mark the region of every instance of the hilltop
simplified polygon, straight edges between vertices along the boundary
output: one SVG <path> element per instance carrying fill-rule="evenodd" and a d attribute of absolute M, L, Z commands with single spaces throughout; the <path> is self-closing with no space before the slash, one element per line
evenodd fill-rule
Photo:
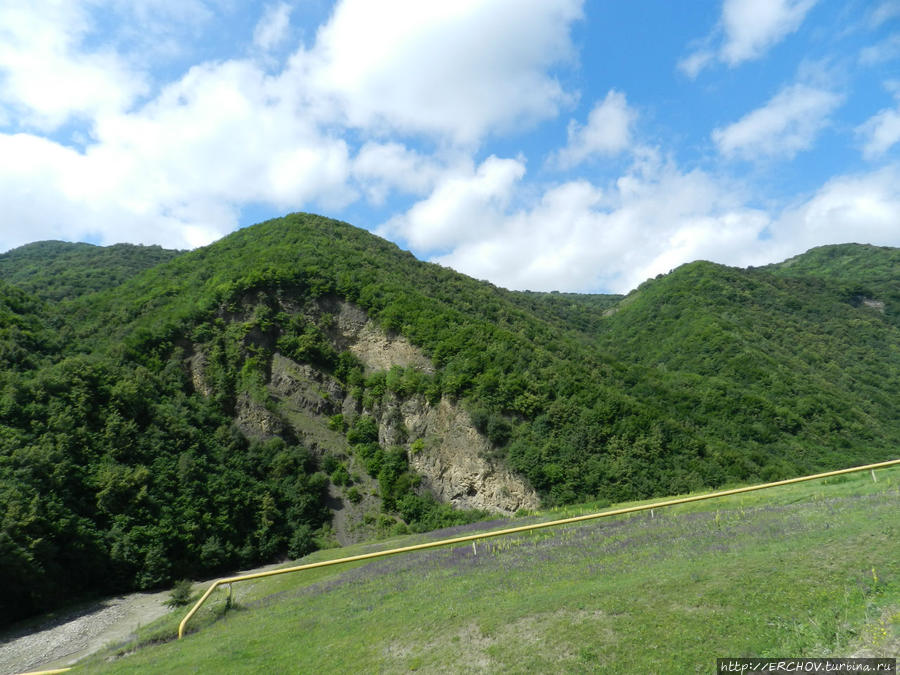
<path fill-rule="evenodd" d="M 45 300 L 60 301 L 69 299 L 119 285 L 140 272 L 172 259 L 183 252 L 164 249 L 158 246 L 144 246 L 128 244 L 120 244 L 104 247 L 83 243 L 72 243 L 57 241 L 42 241 L 22 246 L 0 256 L 0 278 Z"/>
<path fill-rule="evenodd" d="M 0 255 L 0 335 L 5 368 L 0 378 L 0 500 L 6 508 L 0 536 L 0 565 L 15 591 L 0 601 L 0 622 L 82 593 L 158 587 L 186 575 L 209 574 L 369 537 L 460 524 L 485 515 L 587 500 L 619 501 L 689 491 L 736 481 L 766 480 L 889 458 L 900 440 L 900 280 L 897 250 L 853 245 L 819 248 L 778 265 L 744 270 L 703 262 L 689 263 L 622 296 L 511 292 L 426 262 L 363 230 L 319 216 L 295 214 L 237 231 L 210 246 L 188 252 L 129 246 L 108 247 L 45 241 Z"/>

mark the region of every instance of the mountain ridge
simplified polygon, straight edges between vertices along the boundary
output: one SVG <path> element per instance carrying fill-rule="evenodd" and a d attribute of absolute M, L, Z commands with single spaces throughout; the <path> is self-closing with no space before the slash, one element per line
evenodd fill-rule
<path fill-rule="evenodd" d="M 0 608 L 2 616 L 49 606 L 61 594 L 159 586 L 192 570 L 220 571 L 330 544 L 336 503 L 357 509 L 359 528 L 371 535 L 463 522 L 470 517 L 439 502 L 449 494 L 418 472 L 445 442 L 412 422 L 442 405 L 454 405 L 483 443 L 483 462 L 511 471 L 548 506 L 595 498 L 617 501 L 696 490 L 735 481 L 767 480 L 890 457 L 900 439 L 897 249 L 843 245 L 797 257 L 792 264 L 743 270 L 699 261 L 648 281 L 624 297 L 509 291 L 427 262 L 349 224 L 309 214 L 293 214 L 238 231 L 209 246 L 187 252 L 127 246 L 108 251 L 50 242 L 0 255 L 0 290 L 9 311 L 0 315 L 3 354 L 31 354 L 21 367 L 0 372 L 0 499 L 8 508 L 0 533 L 0 565 L 22 588 Z M 383 340 L 404 339 L 428 361 L 366 366 L 334 332 L 337 313 L 321 309 L 336 301 L 354 306 Z M 288 409 L 272 387 L 278 363 L 304 375 L 304 405 Z M 237 423 L 243 416 L 272 422 L 266 433 L 248 435 Z M 42 249 L 56 255 L 43 274 L 36 264 Z M 118 267 L 104 275 L 96 266 L 118 256 Z M 467 485 L 476 495 L 487 489 L 479 479 Z"/>

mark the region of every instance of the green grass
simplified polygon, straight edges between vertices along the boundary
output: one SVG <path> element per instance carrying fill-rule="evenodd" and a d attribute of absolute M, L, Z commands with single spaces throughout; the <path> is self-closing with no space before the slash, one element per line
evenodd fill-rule
<path fill-rule="evenodd" d="M 878 471 L 878 483 L 863 473 L 671 508 L 478 542 L 475 555 L 471 544 L 276 577 L 235 586 L 236 607 L 224 612 L 226 592 L 218 593 L 192 623 L 184 641 L 172 641 L 182 610 L 144 629 L 137 641 L 88 659 L 79 669 L 102 673 L 287 672 L 539 672 L 666 673 L 713 672 L 716 657 L 897 655 L 900 633 L 900 467 Z M 430 538 L 422 535 L 320 552 L 308 560 L 332 558 L 412 543 Z M 580 511 L 570 507 L 540 514 L 541 519 L 566 517 Z"/>

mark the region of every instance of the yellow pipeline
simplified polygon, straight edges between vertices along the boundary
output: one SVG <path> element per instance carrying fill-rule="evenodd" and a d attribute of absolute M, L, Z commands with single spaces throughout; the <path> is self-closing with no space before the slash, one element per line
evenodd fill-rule
<path fill-rule="evenodd" d="M 212 584 L 179 624 L 178 639 L 182 639 L 186 624 L 205 602 L 216 588 L 222 585 L 294 572 L 432 548 L 539 529 L 646 510 L 710 499 L 850 473 L 888 467 L 900 464 L 900 459 L 883 462 L 739 488 L 617 509 L 557 520 L 425 543 L 398 548 L 263 572 L 219 579 Z"/>

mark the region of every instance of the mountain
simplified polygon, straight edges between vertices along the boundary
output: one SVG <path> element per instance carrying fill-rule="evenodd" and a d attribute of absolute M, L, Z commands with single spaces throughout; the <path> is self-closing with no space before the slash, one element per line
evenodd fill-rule
<path fill-rule="evenodd" d="M 58 241 L 43 241 L 26 245 L 0 255 L 0 278 L 45 300 L 58 301 L 69 299 L 118 285 L 140 272 L 171 259 L 182 252 L 163 249 L 158 246 L 144 246 L 125 244 L 102 247 L 84 243 L 70 243 Z"/>
<path fill-rule="evenodd" d="M 588 499 L 625 500 L 701 489 L 729 482 L 771 479 L 892 457 L 900 437 L 897 250 L 849 245 L 817 249 L 779 265 L 743 270 L 697 261 L 642 285 L 627 296 L 511 292 L 426 262 L 363 230 L 319 216 L 294 214 L 244 229 L 196 251 L 41 243 L 0 255 L 0 337 L 6 366 L 0 377 L 0 566 L 14 590 L 0 601 L 0 623 L 83 593 L 159 586 L 189 575 L 209 574 L 380 534 L 419 531 L 473 520 L 487 511 L 503 513 Z"/>
<path fill-rule="evenodd" d="M 892 308 L 882 314 L 895 326 L 900 325 L 900 314 L 896 311 L 900 298 L 900 249 L 856 244 L 845 244 L 818 247 L 781 263 L 768 266 L 764 269 L 779 277 L 814 278 L 841 289 L 845 299 L 855 306 L 863 305 L 880 311 Z"/>

